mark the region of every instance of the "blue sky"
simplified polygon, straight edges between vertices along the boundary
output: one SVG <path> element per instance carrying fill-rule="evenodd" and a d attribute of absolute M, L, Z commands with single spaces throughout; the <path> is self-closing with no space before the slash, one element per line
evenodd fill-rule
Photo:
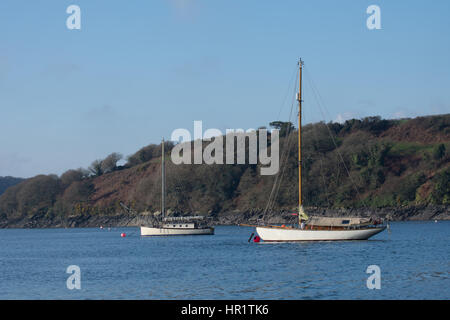
<path fill-rule="evenodd" d="M 162 137 L 169 138 L 173 130 L 183 127 L 193 132 L 193 120 L 202 120 L 204 129 L 211 128 L 256 128 L 277 119 L 288 120 L 290 103 L 283 104 L 299 57 L 304 58 L 308 77 L 312 78 L 319 91 L 327 110 L 325 120 L 314 103 L 305 80 L 304 122 L 339 120 L 377 115 L 387 118 L 409 117 L 450 112 L 450 24 L 448 20 L 450 1 L 386 1 L 370 0 L 317 1 L 191 0 L 108 1 L 97 0 L 41 1 L 5 0 L 0 3 L 0 175 L 29 177 L 39 174 L 60 174 L 71 168 L 88 167 L 93 160 L 103 158 L 112 152 L 120 152 L 126 156 L 151 143 L 159 143 Z M 66 26 L 66 7 L 76 3 L 81 9 L 81 30 L 69 30 Z M 381 8 L 381 30 L 368 30 L 366 26 L 366 8 L 373 3 Z"/>

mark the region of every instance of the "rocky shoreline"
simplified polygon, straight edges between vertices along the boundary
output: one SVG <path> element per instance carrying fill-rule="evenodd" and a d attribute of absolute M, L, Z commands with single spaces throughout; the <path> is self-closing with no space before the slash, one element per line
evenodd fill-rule
<path fill-rule="evenodd" d="M 44 214 L 36 214 L 29 217 L 5 220 L 0 220 L 0 228 L 72 228 L 95 227 L 103 226 L 106 227 L 112 227 L 139 226 L 146 223 L 148 215 L 143 214 L 131 216 L 130 214 L 121 213 L 114 215 L 85 215 L 61 217 L 62 216 L 51 216 Z M 450 206 L 410 206 L 404 207 L 369 209 L 354 208 L 350 209 L 306 208 L 306 212 L 311 216 L 327 216 L 334 217 L 338 216 L 369 217 L 383 218 L 392 221 L 416 221 L 439 220 L 450 220 Z M 297 218 L 287 211 L 277 212 L 271 212 L 264 215 L 262 209 L 242 212 L 238 211 L 224 212 L 211 215 L 212 225 L 224 225 L 255 224 L 261 222 L 272 223 L 277 224 L 294 222 Z"/>

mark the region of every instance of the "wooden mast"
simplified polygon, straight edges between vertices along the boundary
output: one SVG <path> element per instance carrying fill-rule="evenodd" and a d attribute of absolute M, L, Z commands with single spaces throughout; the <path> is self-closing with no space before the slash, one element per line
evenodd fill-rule
<path fill-rule="evenodd" d="M 165 216 L 165 162 L 164 141 L 164 137 L 162 140 L 162 164 L 161 168 L 162 184 L 162 210 L 161 214 L 163 219 Z"/>
<path fill-rule="evenodd" d="M 299 67 L 299 91 L 297 97 L 299 107 L 298 116 L 298 179 L 299 197 L 298 201 L 299 205 L 299 221 L 303 213 L 302 202 L 302 159 L 301 140 L 302 118 L 302 73 L 303 61 L 300 59 L 298 63 Z"/>

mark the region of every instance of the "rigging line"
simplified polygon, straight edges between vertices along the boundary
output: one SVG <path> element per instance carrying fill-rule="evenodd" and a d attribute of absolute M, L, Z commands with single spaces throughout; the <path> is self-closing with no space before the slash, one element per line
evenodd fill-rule
<path fill-rule="evenodd" d="M 274 197 L 274 204 L 278 196 L 280 187 L 283 180 L 287 165 L 290 153 L 291 147 L 292 136 L 291 131 L 292 131 L 290 126 L 288 131 L 287 134 L 287 141 L 286 143 L 287 145 L 285 153 L 284 163 L 281 174 L 279 183 Z M 295 91 L 294 94 L 293 100 L 291 106 L 290 114 L 289 118 L 289 122 L 291 122 L 295 101 Z"/>
<path fill-rule="evenodd" d="M 272 205 L 274 207 L 279 194 L 279 190 L 280 190 L 283 179 L 285 175 L 287 165 L 289 157 L 290 151 L 291 142 L 292 138 L 293 135 L 289 132 L 288 141 L 287 152 L 285 158 L 284 164 L 282 170 L 281 177 L 280 175 L 280 180 L 276 189 L 273 200 Z"/>
<path fill-rule="evenodd" d="M 271 193 L 270 193 L 268 202 L 264 211 L 264 215 L 267 211 L 267 210 L 273 208 L 274 202 L 276 198 L 276 196 L 274 197 L 276 194 L 277 186 L 281 185 L 281 180 L 279 184 L 280 176 L 280 172 L 278 172 L 273 183 Z M 287 147 L 289 144 L 289 139 L 286 139 L 285 141 L 283 150 L 281 158 L 281 165 L 283 169 L 284 167 L 285 167 L 284 162 L 286 162 L 287 154 Z M 291 106 L 291 110 L 289 120 L 291 119 L 292 115 L 292 110 L 293 106 Z M 289 126 L 289 133 L 291 128 Z"/>
<path fill-rule="evenodd" d="M 280 118 L 281 113 L 288 97 L 289 93 L 291 90 L 291 83 L 293 83 L 293 79 L 294 75 L 296 77 L 298 73 L 299 72 L 297 67 L 295 67 L 291 77 L 289 81 L 289 84 L 286 93 L 284 97 L 283 102 L 280 107 L 278 115 L 276 119 L 279 120 Z"/>
<path fill-rule="evenodd" d="M 275 202 L 279 194 L 279 189 L 281 188 L 281 184 L 285 175 L 287 165 L 290 153 L 291 147 L 291 142 L 293 138 L 291 127 L 289 127 L 289 131 L 286 133 L 288 134 L 287 139 L 287 145 L 285 153 L 284 163 L 281 174 L 279 183 L 276 189 L 275 196 L 274 194 L 273 207 L 275 204 Z M 299 71 L 297 72 L 296 81 L 294 87 L 293 98 L 291 104 L 291 106 L 289 118 L 289 122 L 293 121 L 291 120 L 293 115 L 294 106 L 296 101 L 296 95 L 295 93 L 298 82 L 298 77 Z"/>
<path fill-rule="evenodd" d="M 282 156 L 281 166 L 282 168 L 281 173 L 278 173 L 273 185 L 271 194 L 264 213 L 266 213 L 269 209 L 271 212 L 274 208 L 279 192 L 279 191 L 284 175 L 287 165 L 287 161 L 289 152 L 285 152 L 283 158 Z M 288 144 L 286 149 L 284 150 L 290 150 L 290 144 L 289 140 L 291 139 L 291 135 L 290 134 L 287 138 L 287 140 Z"/>
<path fill-rule="evenodd" d="M 265 209 L 262 215 L 265 215 L 270 207 L 271 211 L 272 210 L 280 187 L 284 171 L 286 166 L 288 154 L 288 150 L 290 150 L 291 126 L 287 133 L 289 135 L 285 141 L 282 155 L 281 159 L 282 173 L 278 172 L 275 178 L 269 198 Z M 289 122 L 291 122 L 293 110 L 295 99 L 295 91 L 294 93 L 294 97 L 292 102 L 291 107 L 289 118 Z M 297 83 L 297 77 L 296 77 L 294 89 Z M 275 194 L 275 199 L 274 197 Z"/>
<path fill-rule="evenodd" d="M 269 208 L 272 208 L 274 199 L 273 198 L 277 188 L 278 181 L 280 177 L 280 172 L 278 172 L 275 177 L 271 192 L 269 196 L 269 198 L 264 211 L 263 214 L 265 215 Z M 285 150 L 288 148 L 283 148 L 283 152 L 281 158 L 281 164 L 279 165 L 283 166 L 283 164 L 285 157 Z M 286 140 L 285 145 L 287 142 Z"/>
<path fill-rule="evenodd" d="M 323 171 L 323 159 L 325 156 L 321 151 L 320 153 L 319 147 L 318 130 L 317 126 L 321 125 L 320 124 L 320 123 L 316 124 L 312 124 L 312 131 L 311 129 L 314 138 L 314 142 L 316 146 L 319 157 L 320 173 L 323 186 L 325 190 L 325 195 L 328 207 L 329 206 L 331 205 L 328 194 L 328 189 Z M 309 86 L 309 83 L 306 84 Z"/>
<path fill-rule="evenodd" d="M 324 174 L 323 173 L 321 174 L 322 180 L 322 182 L 324 186 L 325 190 L 325 195 L 327 202 L 327 204 L 330 208 L 331 204 L 329 197 L 329 193 L 325 178 Z M 321 157 L 320 160 L 320 170 L 323 172 L 323 162 Z"/>
<path fill-rule="evenodd" d="M 147 204 L 152 202 L 152 194 L 155 194 L 154 190 L 155 190 L 157 184 L 161 185 L 161 181 L 162 177 L 160 175 L 159 177 L 155 179 L 149 179 L 154 181 L 153 182 L 148 184 L 148 188 L 146 186 L 145 188 L 145 183 L 141 184 L 142 186 L 143 184 L 144 194 L 142 204 L 144 208 L 144 210 L 146 210 L 150 211 L 151 206 Z M 153 213 L 150 219 L 148 215 L 144 220 L 148 221 L 154 218 Z M 162 162 L 157 163 L 159 164 L 157 168 L 155 169 L 159 169 L 159 173 L 161 170 Z M 128 201 L 127 204 L 129 204 L 130 209 L 134 211 L 132 208 L 132 203 L 131 205 Z M 144 191 L 148 189 L 150 192 L 146 192 Z M 150 177 L 154 176 L 150 173 Z M 151 160 L 148 161 L 150 161 L 150 165 L 148 166 L 151 166 Z M 135 212 L 139 214 L 137 210 Z"/>
<path fill-rule="evenodd" d="M 329 192 L 327 184 L 325 178 L 323 167 L 323 161 L 325 157 L 323 153 L 319 151 L 318 146 L 319 148 L 318 130 L 317 126 L 321 124 L 320 123 L 316 125 L 312 124 L 312 130 L 314 138 L 314 141 L 317 147 L 317 149 L 319 156 L 320 174 L 322 179 L 322 183 L 325 190 L 325 195 L 328 206 L 332 206 L 329 198 Z M 309 87 L 310 84 L 307 81 L 306 84 Z M 324 125 L 326 125 L 325 122 Z"/>
<path fill-rule="evenodd" d="M 281 187 L 282 182 L 286 171 L 287 164 L 289 157 L 291 146 L 292 137 L 291 130 L 292 132 L 291 127 L 289 127 L 285 144 L 284 153 L 284 157 L 282 157 L 281 166 L 282 164 L 282 171 L 280 176 L 279 174 L 278 184 L 275 184 L 275 189 L 271 204 L 271 210 L 273 210 L 276 201 L 279 194 L 279 190 Z M 289 122 L 291 122 L 295 101 L 295 92 L 294 92 L 292 101 L 291 106 L 289 118 Z M 295 83 L 296 84 L 297 84 L 297 79 Z M 295 84 L 294 89 L 296 86 L 296 85 Z"/>
<path fill-rule="evenodd" d="M 291 130 L 289 129 L 286 143 L 287 145 L 285 149 L 284 156 L 282 159 L 281 163 L 282 169 L 281 173 L 278 177 L 279 179 L 278 183 L 274 183 L 274 193 L 269 207 L 272 211 L 273 209 L 276 201 L 279 194 L 279 190 L 281 186 L 284 176 L 285 170 L 286 172 L 287 163 L 289 158 L 291 142 L 292 138 Z"/>
<path fill-rule="evenodd" d="M 175 174 L 174 174 L 171 181 L 175 181 L 175 186 L 173 189 L 175 194 L 179 194 L 181 197 L 182 202 L 179 209 L 183 212 L 182 206 L 187 204 L 193 214 L 195 211 L 191 202 L 192 197 L 185 196 L 186 192 L 183 193 L 182 188 L 183 190 L 182 180 L 180 176 Z M 169 166 L 175 166 L 171 161 L 169 162 Z M 166 170 L 169 172 L 173 172 L 173 170 Z"/>
<path fill-rule="evenodd" d="M 349 171 L 344 159 L 343 158 L 342 154 L 339 152 L 338 147 L 330 128 L 329 128 L 328 124 L 325 123 L 330 136 L 331 137 L 337 153 L 346 171 L 348 176 L 354 187 L 360 199 L 362 200 L 362 199 L 356 184 L 352 178 Z M 319 98 L 320 98 L 320 94 L 319 94 L 317 89 L 315 88 L 313 82 L 311 85 L 313 89 L 313 94 L 314 94 L 318 104 L 321 114 L 325 119 L 325 115 Z M 312 81 L 310 75 L 308 80 Z"/>
<path fill-rule="evenodd" d="M 282 167 L 282 171 L 281 175 L 278 173 L 275 179 L 269 199 L 264 214 L 268 209 L 273 210 L 275 204 L 281 183 L 283 179 L 284 171 L 285 169 L 290 148 L 291 130 L 291 126 L 289 126 L 287 133 L 287 137 L 285 140 L 281 157 L 280 166 Z M 297 83 L 297 79 L 299 71 L 296 66 L 292 75 L 289 82 L 288 89 L 285 96 L 284 101 L 282 107 L 285 103 L 290 91 L 292 90 L 291 83 L 295 85 L 293 86 L 294 91 L 293 95 L 295 99 L 295 91 Z M 294 99 L 292 101 L 288 121 L 290 124 L 292 119 L 293 107 Z M 278 115 L 278 119 L 280 119 L 281 109 Z M 295 79 L 295 81 L 292 80 Z"/>
<path fill-rule="evenodd" d="M 338 154 L 343 164 L 349 178 L 355 189 L 357 193 L 359 198 L 365 207 L 367 207 L 367 206 L 358 189 L 356 184 L 352 178 L 343 158 L 340 152 L 339 152 L 337 144 L 331 130 L 326 122 L 325 123 L 328 131 Z M 310 81 L 313 93 L 317 101 L 318 106 L 321 113 L 324 118 L 325 119 L 326 119 L 320 100 L 324 101 L 323 100 L 315 85 L 311 76 L 308 70 L 305 68 L 306 70 L 308 81 Z M 329 114 L 327 110 L 324 105 L 324 107 L 328 114 L 329 116 Z"/>

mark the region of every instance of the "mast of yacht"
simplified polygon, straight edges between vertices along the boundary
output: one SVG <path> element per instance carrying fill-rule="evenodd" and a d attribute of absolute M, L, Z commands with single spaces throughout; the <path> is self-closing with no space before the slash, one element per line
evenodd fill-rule
<path fill-rule="evenodd" d="M 298 201 L 299 205 L 299 223 L 301 219 L 308 220 L 308 216 L 304 213 L 302 202 L 302 157 L 301 142 L 302 134 L 301 136 L 302 122 L 302 71 L 304 62 L 300 59 L 298 63 L 299 67 L 299 91 L 297 95 L 297 99 L 299 108 L 298 115 L 298 179 L 299 197 Z"/>
<path fill-rule="evenodd" d="M 166 218 L 165 217 L 165 161 L 164 138 L 162 140 L 162 164 L 161 168 L 162 186 L 162 213 L 161 211 L 162 219 Z"/>

